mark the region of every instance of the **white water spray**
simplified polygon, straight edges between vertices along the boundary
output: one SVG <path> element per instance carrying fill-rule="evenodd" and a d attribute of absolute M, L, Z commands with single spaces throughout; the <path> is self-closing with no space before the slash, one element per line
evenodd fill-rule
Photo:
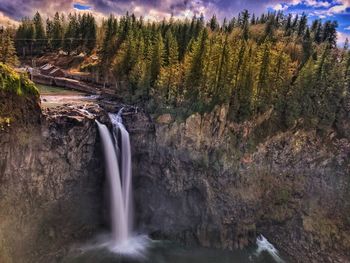
<path fill-rule="evenodd" d="M 258 256 L 264 251 L 268 252 L 274 259 L 276 262 L 280 263 L 284 263 L 284 262 L 280 256 L 278 251 L 263 235 L 259 235 L 256 241 L 256 243 L 258 247 L 256 253 Z"/>

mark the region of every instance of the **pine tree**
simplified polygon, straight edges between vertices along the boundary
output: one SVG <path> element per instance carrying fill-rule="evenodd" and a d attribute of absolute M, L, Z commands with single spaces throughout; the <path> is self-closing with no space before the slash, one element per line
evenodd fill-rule
<path fill-rule="evenodd" d="M 292 25 L 292 30 L 294 33 L 297 29 L 299 21 L 299 15 L 297 14 L 293 20 Z"/>
<path fill-rule="evenodd" d="M 196 101 L 199 97 L 202 83 L 204 63 L 204 58 L 206 54 L 206 49 L 208 37 L 208 33 L 205 28 L 201 33 L 198 40 L 194 42 L 190 52 L 187 59 L 186 79 L 185 84 L 187 88 L 186 93 L 186 97 L 189 103 L 195 108 L 197 105 L 191 104 Z"/>
<path fill-rule="evenodd" d="M 267 21 L 265 29 L 265 33 L 266 37 L 271 38 L 273 37 L 275 28 L 275 23 L 273 15 L 272 17 L 271 15 L 268 21 Z"/>
<path fill-rule="evenodd" d="M 201 12 L 200 18 L 198 19 L 197 20 L 194 32 L 194 37 L 197 38 L 199 34 L 203 29 L 205 25 L 204 16 Z"/>
<path fill-rule="evenodd" d="M 160 93 L 162 98 L 163 96 L 166 104 L 176 105 L 176 101 L 179 81 L 179 76 L 178 47 L 177 42 L 175 38 L 169 30 L 166 35 L 165 56 L 166 57 L 164 65 L 160 71 L 159 77 L 157 81 L 157 86 L 159 90 L 159 95 Z"/>
<path fill-rule="evenodd" d="M 105 73 L 110 66 L 111 64 L 117 48 L 116 41 L 118 26 L 117 20 L 116 20 L 114 16 L 110 15 L 106 23 L 104 25 L 105 28 L 104 33 L 104 37 L 102 42 L 102 46 L 100 47 L 99 54 L 101 58 L 100 61 L 101 61 L 100 66 L 101 64 L 101 71 Z"/>
<path fill-rule="evenodd" d="M 1 63 L 5 63 L 10 65 L 13 66 L 17 65 L 18 61 L 12 35 L 12 31 L 8 26 L 8 28 L 0 30 L 0 61 Z"/>
<path fill-rule="evenodd" d="M 292 33 L 292 15 L 290 14 L 289 13 L 285 27 L 285 36 L 290 36 Z"/>
<path fill-rule="evenodd" d="M 164 47 L 163 40 L 162 36 L 160 32 L 157 32 L 154 41 L 154 46 L 153 46 L 151 63 L 150 67 L 151 77 L 150 82 L 152 87 L 156 81 L 158 76 L 160 72 L 160 70 L 164 62 L 163 59 Z"/>
<path fill-rule="evenodd" d="M 84 21 L 80 26 L 80 30 L 83 32 L 82 37 L 83 41 L 83 45 L 84 49 L 88 54 L 92 52 L 92 51 L 95 47 L 96 43 L 96 25 L 95 18 L 90 14 L 85 15 L 84 13 L 83 17 L 83 21 Z"/>
<path fill-rule="evenodd" d="M 314 37 L 313 38 L 315 42 L 319 44 L 320 42 L 321 44 L 322 38 L 322 24 L 321 20 L 317 20 L 313 21 L 311 28 L 311 32 L 312 32 Z"/>
<path fill-rule="evenodd" d="M 228 25 L 227 31 L 229 32 L 227 33 L 231 33 L 233 30 L 235 26 L 236 22 L 236 20 L 234 16 L 230 21 Z"/>
<path fill-rule="evenodd" d="M 36 52 L 42 53 L 43 52 L 43 48 L 45 48 L 47 44 L 47 41 L 44 28 L 43 23 L 41 16 L 39 12 L 35 12 L 37 13 L 35 14 L 33 20 L 35 32 L 35 46 Z"/>
<path fill-rule="evenodd" d="M 337 46 L 336 45 L 337 37 L 337 33 L 336 28 L 338 27 L 338 23 L 335 21 L 326 21 L 324 24 L 322 32 L 322 40 L 323 42 L 327 42 L 333 47 Z"/>
<path fill-rule="evenodd" d="M 65 32 L 64 36 L 63 47 L 65 51 L 69 54 L 73 51 L 77 49 L 79 45 L 79 37 L 80 39 L 79 30 L 79 26 L 76 14 L 72 15 L 73 14 L 69 14 L 68 17 L 68 26 Z"/>
<path fill-rule="evenodd" d="M 248 11 L 249 10 L 244 10 L 242 13 L 242 27 L 241 25 L 243 32 L 243 38 L 246 40 L 248 40 L 249 34 L 249 19 L 250 15 Z"/>
<path fill-rule="evenodd" d="M 310 32 L 308 28 L 306 30 L 305 36 L 304 34 L 302 45 L 303 49 L 303 58 L 302 63 L 305 63 L 309 58 L 312 54 L 312 41 Z"/>
<path fill-rule="evenodd" d="M 270 63 L 270 46 L 268 42 L 267 42 L 262 45 L 261 49 L 259 67 L 259 71 L 257 84 L 256 99 L 256 111 L 257 113 L 262 112 L 267 109 L 266 108 L 266 107 L 269 103 L 271 96 L 271 94 L 269 88 L 269 77 L 270 67 L 269 69 Z"/>
<path fill-rule="evenodd" d="M 251 19 L 251 24 L 254 25 L 256 24 L 256 20 L 254 12 Z"/>
<path fill-rule="evenodd" d="M 54 18 L 52 26 L 52 37 L 51 42 L 52 48 L 56 50 L 60 48 L 62 46 L 63 34 L 63 29 L 62 20 L 64 20 L 60 16 L 58 12 L 56 12 Z"/>
<path fill-rule="evenodd" d="M 251 116 L 252 112 L 253 89 L 254 83 L 254 67 L 252 63 L 248 63 L 253 59 L 253 51 L 251 46 L 249 49 L 244 55 L 242 69 L 239 77 L 240 81 L 237 87 L 236 98 L 236 106 L 235 104 L 236 111 L 234 114 L 234 119 L 239 122 L 243 121 L 247 119 Z"/>
<path fill-rule="evenodd" d="M 307 17 L 305 13 L 303 13 L 300 19 L 298 27 L 298 36 L 303 36 L 305 32 L 307 25 Z"/>
<path fill-rule="evenodd" d="M 210 20 L 209 22 L 209 26 L 212 31 L 215 31 L 219 29 L 219 24 L 217 20 L 215 13 Z"/>
<path fill-rule="evenodd" d="M 164 65 L 166 66 L 171 65 L 177 63 L 179 58 L 178 49 L 178 45 L 176 40 L 173 34 L 170 30 L 168 30 L 165 36 L 165 44 Z"/>
<path fill-rule="evenodd" d="M 227 21 L 226 17 L 225 17 L 221 27 L 221 31 L 226 32 L 227 32 L 227 26 L 228 28 Z"/>
<path fill-rule="evenodd" d="M 33 54 L 33 48 L 34 44 L 35 32 L 34 26 L 32 20 L 27 17 L 23 18 L 20 25 L 17 30 L 15 39 L 17 51 L 21 52 L 22 56 L 31 55 Z"/>
<path fill-rule="evenodd" d="M 230 60 L 231 54 L 229 45 L 228 40 L 228 35 L 226 35 L 224 40 L 223 43 L 219 43 L 220 47 L 220 54 L 217 72 L 216 81 L 214 89 L 213 100 L 216 105 L 216 103 L 218 104 L 222 103 L 227 102 L 229 101 L 230 89 L 230 79 L 229 70 L 231 69 L 231 65 Z"/>
<path fill-rule="evenodd" d="M 52 45 L 53 31 L 53 25 L 52 21 L 48 18 L 47 17 L 46 24 L 46 33 L 47 41 L 47 45 L 49 49 L 52 49 Z"/>

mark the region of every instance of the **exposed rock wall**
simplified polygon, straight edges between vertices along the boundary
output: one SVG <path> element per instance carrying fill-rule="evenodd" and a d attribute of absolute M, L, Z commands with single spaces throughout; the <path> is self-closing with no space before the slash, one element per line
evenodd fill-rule
<path fill-rule="evenodd" d="M 213 113 L 202 116 L 198 114 L 191 116 L 183 123 L 175 122 L 170 116 L 161 116 L 152 128 L 147 125 L 147 117 L 139 115 L 126 119 L 131 135 L 134 157 L 135 189 L 138 220 L 141 229 L 158 237 L 174 239 L 190 244 L 229 249 L 242 247 L 255 241 L 256 234 L 263 233 L 280 249 L 287 253 L 297 262 L 349 262 L 350 240 L 349 206 L 350 142 L 345 138 L 338 138 L 334 132 L 322 139 L 313 131 L 307 131 L 296 129 L 284 132 L 273 132 L 272 110 L 252 122 L 239 125 L 226 121 L 227 108 L 217 108 Z"/>
<path fill-rule="evenodd" d="M 1 99 L 1 103 L 6 104 L 8 109 L 12 108 L 22 114 L 9 126 L 0 131 L 0 263 L 59 262 L 62 257 L 73 243 L 87 239 L 99 228 L 102 221 L 102 202 L 103 160 L 101 155 L 98 136 L 94 120 L 72 110 L 68 114 L 59 110 L 42 115 L 39 105 L 36 99 L 12 97 L 8 94 Z M 6 100 L 13 100 L 12 104 Z"/>

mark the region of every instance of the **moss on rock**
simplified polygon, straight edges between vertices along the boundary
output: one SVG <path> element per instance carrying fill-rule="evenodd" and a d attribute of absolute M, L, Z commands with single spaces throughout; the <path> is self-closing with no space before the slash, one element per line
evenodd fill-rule
<path fill-rule="evenodd" d="M 0 63 L 0 133 L 7 130 L 14 126 L 26 126 L 29 124 L 38 124 L 40 121 L 41 113 L 39 93 L 34 83 L 27 78 L 24 74 L 20 74 L 7 65 Z"/>

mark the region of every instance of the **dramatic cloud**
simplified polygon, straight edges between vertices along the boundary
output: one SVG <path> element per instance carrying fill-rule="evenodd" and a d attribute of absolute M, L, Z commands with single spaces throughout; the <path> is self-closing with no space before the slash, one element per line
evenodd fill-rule
<path fill-rule="evenodd" d="M 13 26 L 17 26 L 18 24 L 18 22 L 7 16 L 0 12 L 0 26 L 6 26 L 10 25 Z"/>
<path fill-rule="evenodd" d="M 101 18 L 110 14 L 123 15 L 128 11 L 138 16 L 142 16 L 147 19 L 159 20 L 173 16 L 179 18 L 190 18 L 195 15 L 203 14 L 207 19 L 214 14 L 220 19 L 237 15 L 241 11 L 245 9 L 258 15 L 269 10 L 281 11 L 294 14 L 305 12 L 312 19 L 320 18 L 325 19 L 337 20 L 339 24 L 339 29 L 344 36 L 350 25 L 350 0 L 0 0 L 0 23 L 4 24 L 10 21 L 18 21 L 25 16 L 32 17 L 37 10 L 45 16 L 52 16 L 56 11 L 69 13 L 70 12 L 91 12 L 99 18 Z"/>
<path fill-rule="evenodd" d="M 73 0 L 52 0 L 48 1 L 42 0 L 1 0 L 0 8 L 0 12 L 14 19 L 19 20 L 25 16 L 32 16 L 37 10 L 44 14 L 51 15 L 56 11 L 71 10 L 72 6 Z"/>
<path fill-rule="evenodd" d="M 277 5 L 280 1 L 274 0 L 237 0 L 233 1 L 229 0 L 141 0 L 79 0 L 76 1 L 72 0 L 1 0 L 0 9 L 1 13 L 13 19 L 18 20 L 25 16 L 31 16 L 37 11 L 50 16 L 57 11 L 71 12 L 75 10 L 81 11 L 84 10 L 89 10 L 106 15 L 111 13 L 118 14 L 125 14 L 126 11 L 133 12 L 136 14 L 150 17 L 154 16 L 154 18 L 174 16 L 181 17 L 189 17 L 194 15 L 198 15 L 202 13 L 208 17 L 215 13 L 221 18 L 225 16 L 229 17 L 235 15 L 244 9 L 247 9 L 252 12 L 259 13 L 266 11 L 269 6 Z"/>

